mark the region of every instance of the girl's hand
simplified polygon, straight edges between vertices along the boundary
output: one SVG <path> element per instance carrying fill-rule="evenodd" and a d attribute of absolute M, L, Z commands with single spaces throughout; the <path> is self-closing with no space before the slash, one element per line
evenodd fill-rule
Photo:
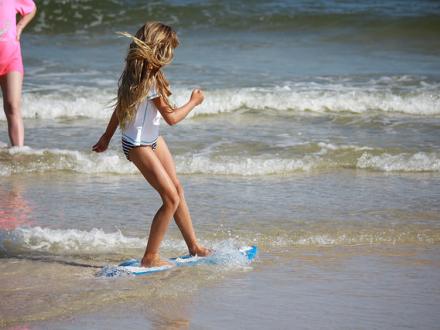
<path fill-rule="evenodd" d="M 108 147 L 110 140 L 104 133 L 99 140 L 92 148 L 93 151 L 97 152 L 101 152 L 105 151 Z"/>
<path fill-rule="evenodd" d="M 191 95 L 190 100 L 190 101 L 194 102 L 196 106 L 202 103 L 204 99 L 204 95 L 202 90 L 198 89 L 194 89 Z"/>

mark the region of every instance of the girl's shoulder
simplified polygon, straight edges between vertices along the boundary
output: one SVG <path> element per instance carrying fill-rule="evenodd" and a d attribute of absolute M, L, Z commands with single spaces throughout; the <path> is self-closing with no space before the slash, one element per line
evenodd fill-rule
<path fill-rule="evenodd" d="M 147 99 L 150 100 L 154 99 L 160 96 L 160 95 L 157 90 L 157 87 L 156 82 L 154 79 L 151 84 L 147 95 Z"/>

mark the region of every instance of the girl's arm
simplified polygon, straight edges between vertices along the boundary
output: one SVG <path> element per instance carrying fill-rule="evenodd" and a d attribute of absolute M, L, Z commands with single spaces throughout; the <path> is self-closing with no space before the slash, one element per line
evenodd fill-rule
<path fill-rule="evenodd" d="M 109 143 L 115 132 L 119 124 L 119 122 L 116 113 L 116 109 L 113 113 L 109 122 L 106 130 L 99 140 L 92 148 L 93 151 L 97 152 L 101 152 L 105 151 L 108 147 Z"/>
<path fill-rule="evenodd" d="M 24 29 L 28 24 L 34 17 L 36 13 L 36 7 L 35 7 L 32 12 L 23 16 L 22 17 L 19 21 L 16 26 L 16 35 L 17 41 L 20 41 L 21 34 Z"/>
<path fill-rule="evenodd" d="M 202 91 L 198 89 L 194 89 L 192 93 L 189 101 L 184 105 L 178 108 L 172 109 L 166 104 L 162 97 L 160 97 L 153 99 L 154 104 L 160 112 L 165 121 L 170 125 L 174 125 L 178 123 L 184 119 L 195 107 L 203 102 L 204 96 Z"/>

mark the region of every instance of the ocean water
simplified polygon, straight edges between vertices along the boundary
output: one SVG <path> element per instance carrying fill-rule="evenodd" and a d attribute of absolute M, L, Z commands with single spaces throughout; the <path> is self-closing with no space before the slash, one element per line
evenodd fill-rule
<path fill-rule="evenodd" d="M 61 1 L 41 0 L 37 16 L 23 36 L 22 45 L 26 72 L 22 107 L 26 130 L 26 148 L 8 148 L 7 127 L 3 111 L 0 118 L 0 327 L 40 329 L 119 328 L 230 329 L 401 328 L 436 329 L 440 321 L 440 80 L 440 5 L 438 1 L 242 1 Z M 164 70 L 171 83 L 174 104 L 185 103 L 192 89 L 200 86 L 206 93 L 205 102 L 174 128 L 161 125 L 161 131 L 175 158 L 177 171 L 184 186 L 196 231 L 201 243 L 225 253 L 243 245 L 258 245 L 261 254 L 252 265 L 235 260 L 226 265 L 184 268 L 140 278 L 103 279 L 96 276 L 100 267 L 143 254 L 151 220 L 160 204 L 160 198 L 123 156 L 117 131 L 107 152 L 97 155 L 90 150 L 106 127 L 129 40 L 115 34 L 123 30 L 132 33 L 146 20 L 159 20 L 176 27 L 181 42 L 172 64 Z M 187 252 L 176 225 L 171 224 L 162 246 L 162 255 L 169 258 Z"/>

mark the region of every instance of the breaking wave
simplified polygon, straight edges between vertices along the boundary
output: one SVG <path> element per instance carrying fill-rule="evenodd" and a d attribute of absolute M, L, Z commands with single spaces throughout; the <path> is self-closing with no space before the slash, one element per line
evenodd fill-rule
<path fill-rule="evenodd" d="M 355 114 L 361 114 L 373 111 L 389 114 L 398 113 L 426 116 L 433 116 L 440 115 L 440 82 L 432 81 L 425 77 L 396 76 L 394 77 L 383 77 L 359 81 L 353 78 L 329 77 L 316 77 L 311 81 L 287 82 L 279 86 L 207 90 L 205 100 L 190 116 L 209 115 L 233 112 L 240 109 L 251 109 L 263 112 L 267 109 L 282 111 L 328 113 L 336 113 L 347 112 Z M 59 90 L 54 90 L 49 93 L 30 91 L 24 94 L 22 111 L 25 118 L 48 119 L 84 117 L 88 118 L 105 119 L 109 118 L 112 112 L 110 105 L 115 95 L 115 90 L 109 87 L 104 88 L 88 87 L 64 87 Z M 173 91 L 176 96 L 173 100 L 177 105 L 185 103 L 190 94 L 190 90 L 176 87 Z M 0 112 L 0 120 L 5 120 L 4 112 Z"/>
<path fill-rule="evenodd" d="M 175 157 L 177 172 L 181 174 L 207 174 L 248 176 L 271 175 L 284 175 L 295 172 L 305 172 L 317 170 L 356 169 L 386 172 L 440 172 L 440 154 L 436 152 L 398 152 L 400 151 L 349 145 L 337 145 L 326 143 L 310 143 L 303 145 L 291 147 L 282 158 L 278 153 L 246 156 L 207 154 L 203 152 L 199 153 L 180 154 Z M 136 174 L 137 170 L 134 165 L 126 160 L 122 152 L 110 151 L 100 154 L 82 151 L 54 149 L 34 149 L 27 147 L 22 148 L 0 149 L 0 176 L 7 176 L 26 173 L 40 173 L 54 171 L 66 171 L 74 173 L 95 174 Z"/>
<path fill-rule="evenodd" d="M 227 241 L 232 241 L 237 246 L 253 244 L 267 249 L 283 247 L 308 246 L 334 246 L 376 244 L 438 244 L 440 240 L 440 230 L 418 226 L 402 225 L 386 228 L 377 228 L 373 227 L 337 229 L 326 226 L 318 229 L 307 230 L 301 229 L 289 232 L 277 233 L 252 232 L 247 231 L 246 235 L 237 236 L 232 238 L 227 233 L 221 234 L 217 233 L 212 237 L 206 237 L 203 243 L 210 246 L 222 246 Z M 106 232 L 101 229 L 94 228 L 89 231 L 74 229 L 54 229 L 38 227 L 22 227 L 7 231 L 0 231 L 0 255 L 7 256 L 14 256 L 23 254 L 79 255 L 122 254 L 127 253 L 142 252 L 146 245 L 146 238 L 126 236 L 119 231 L 111 232 Z M 186 246 L 182 239 L 171 239 L 164 240 L 162 247 L 169 251 L 186 251 Z"/>

